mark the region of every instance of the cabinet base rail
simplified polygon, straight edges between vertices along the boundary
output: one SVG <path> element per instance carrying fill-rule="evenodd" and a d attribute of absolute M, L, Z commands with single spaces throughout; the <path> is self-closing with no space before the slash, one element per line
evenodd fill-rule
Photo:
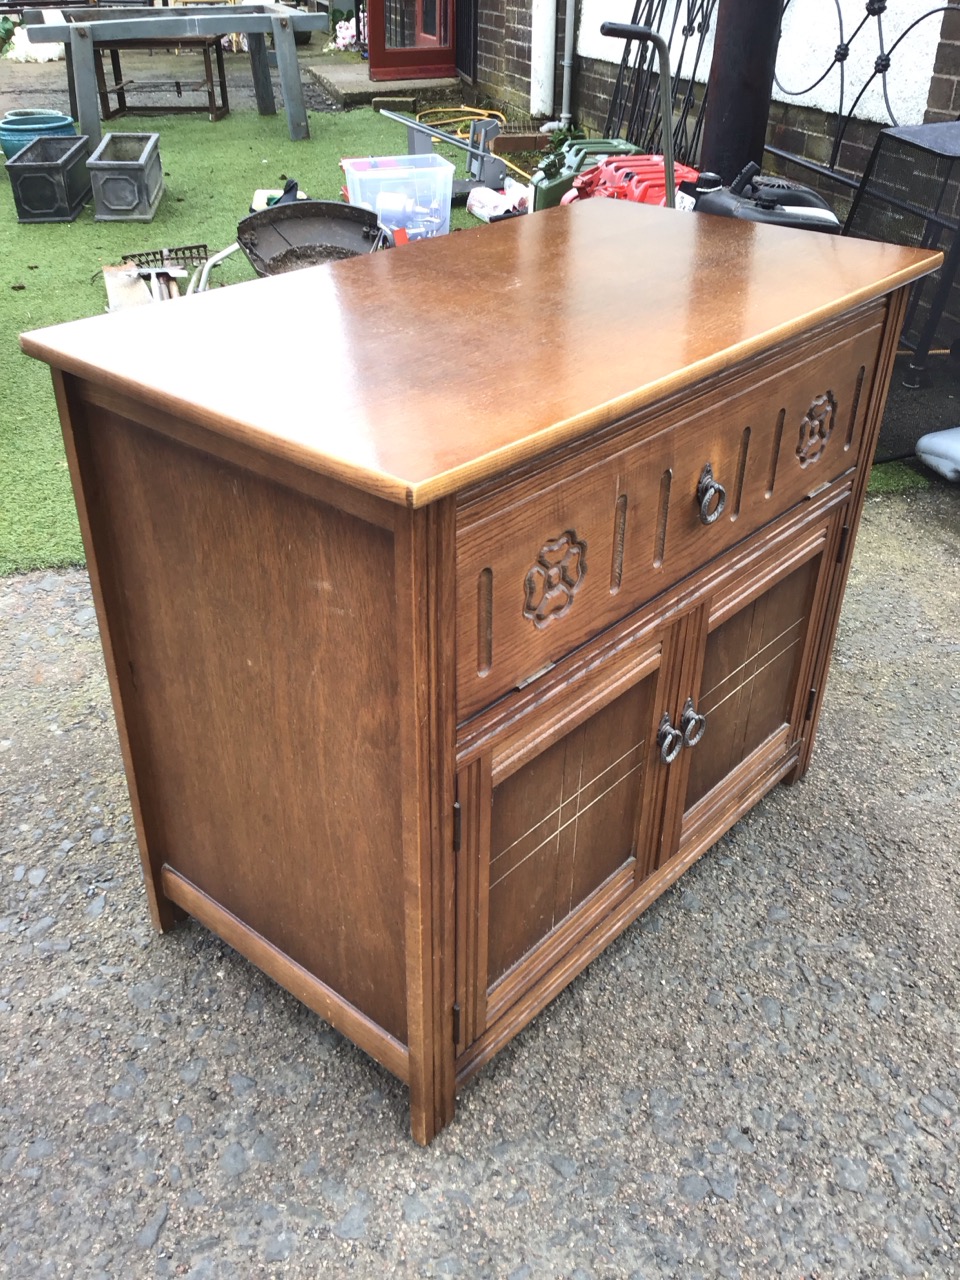
<path fill-rule="evenodd" d="M 314 976 L 168 864 L 164 864 L 161 871 L 161 887 L 166 896 L 270 977 L 405 1083 L 409 1083 L 409 1050 L 355 1007 Z"/>

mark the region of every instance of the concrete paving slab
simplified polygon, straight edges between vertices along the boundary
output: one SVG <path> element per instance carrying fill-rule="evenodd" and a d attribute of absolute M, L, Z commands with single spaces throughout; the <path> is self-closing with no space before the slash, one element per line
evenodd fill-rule
<path fill-rule="evenodd" d="M 306 70 L 336 101 L 345 107 L 369 104 L 377 97 L 415 97 L 417 104 L 461 95 L 461 84 L 458 78 L 424 79 L 409 79 L 390 81 L 370 81 L 368 63 L 359 60 L 355 62 L 328 61 L 307 63 Z"/>

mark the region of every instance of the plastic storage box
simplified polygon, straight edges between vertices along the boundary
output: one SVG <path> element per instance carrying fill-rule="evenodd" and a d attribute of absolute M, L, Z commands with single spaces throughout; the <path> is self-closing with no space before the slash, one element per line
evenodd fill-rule
<path fill-rule="evenodd" d="M 85 136 L 51 136 L 35 138 L 6 163 L 20 223 L 74 221 L 91 194 L 91 183 L 86 163 L 89 152 L 89 139 Z"/>
<path fill-rule="evenodd" d="M 159 133 L 107 133 L 86 164 L 91 174 L 96 220 L 125 220 L 152 221 L 163 191 L 163 175 L 158 146 Z"/>
<path fill-rule="evenodd" d="M 392 231 L 404 230 L 411 241 L 446 234 L 449 230 L 454 165 L 439 155 L 429 154 L 394 157 L 374 157 L 342 160 L 349 203 L 370 209 L 376 213 L 381 226 Z"/>

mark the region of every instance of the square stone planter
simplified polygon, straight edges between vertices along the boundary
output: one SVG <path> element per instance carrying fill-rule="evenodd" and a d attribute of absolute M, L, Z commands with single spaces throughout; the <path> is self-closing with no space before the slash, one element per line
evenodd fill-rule
<path fill-rule="evenodd" d="M 163 192 L 163 175 L 159 149 L 159 133 L 106 133 L 87 163 L 92 183 L 96 220 L 124 220 L 149 221 L 153 218 Z"/>
<path fill-rule="evenodd" d="M 91 183 L 86 164 L 89 153 L 89 139 L 84 136 L 52 136 L 34 139 L 7 161 L 6 168 L 12 187 L 19 223 L 73 221 L 91 195 Z"/>

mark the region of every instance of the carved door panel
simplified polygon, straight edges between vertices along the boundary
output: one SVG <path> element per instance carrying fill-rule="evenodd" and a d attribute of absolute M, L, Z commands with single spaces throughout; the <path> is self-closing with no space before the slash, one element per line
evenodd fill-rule
<path fill-rule="evenodd" d="M 564 697 L 536 706 L 461 767 L 457 781 L 462 824 L 458 885 L 458 1001 L 461 1011 L 460 1050 L 469 1045 L 510 1008 L 633 889 L 649 868 L 659 823 L 657 752 L 657 730 L 663 695 L 661 677 L 665 644 L 656 636 L 584 675 L 557 684 Z"/>
<path fill-rule="evenodd" d="M 765 563 L 747 580 L 736 580 L 707 601 L 699 692 L 684 703 L 679 728 L 684 734 L 683 762 L 675 780 L 682 796 L 680 830 L 665 831 L 660 862 L 666 861 L 674 850 L 716 839 L 761 791 L 786 774 L 798 754 L 817 679 L 815 641 L 837 565 L 837 553 L 846 507 L 811 526 L 790 550 Z"/>

